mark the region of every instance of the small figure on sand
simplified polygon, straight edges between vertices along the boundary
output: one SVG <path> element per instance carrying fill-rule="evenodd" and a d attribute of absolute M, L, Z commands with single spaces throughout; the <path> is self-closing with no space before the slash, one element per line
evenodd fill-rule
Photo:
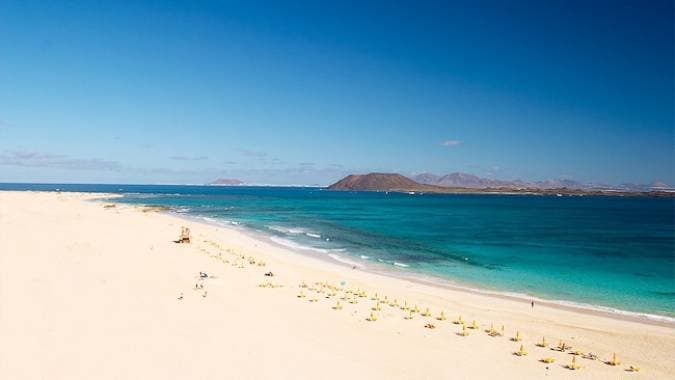
<path fill-rule="evenodd" d="M 205 290 L 202 295 L 202 296 L 204 299 L 207 295 L 207 291 Z"/>
<path fill-rule="evenodd" d="M 178 298 L 178 300 L 182 300 L 183 298 L 183 293 L 181 292 Z"/>
<path fill-rule="evenodd" d="M 531 304 L 531 308 L 534 308 L 534 302 L 532 299 Z"/>
<path fill-rule="evenodd" d="M 200 270 L 199 274 L 201 278 L 208 278 L 208 274 L 205 272 L 201 272 Z"/>

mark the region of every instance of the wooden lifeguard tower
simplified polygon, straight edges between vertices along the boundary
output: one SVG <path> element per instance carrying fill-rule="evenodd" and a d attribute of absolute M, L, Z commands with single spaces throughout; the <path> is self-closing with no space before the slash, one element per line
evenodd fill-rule
<path fill-rule="evenodd" d="M 182 226 L 181 229 L 181 233 L 179 239 L 175 242 L 180 243 L 190 243 L 191 240 L 190 235 L 190 230 L 188 227 Z"/>

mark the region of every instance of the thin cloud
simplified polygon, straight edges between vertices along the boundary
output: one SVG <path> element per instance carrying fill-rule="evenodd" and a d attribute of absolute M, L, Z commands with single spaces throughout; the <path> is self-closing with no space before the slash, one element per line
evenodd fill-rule
<path fill-rule="evenodd" d="M 441 145 L 446 146 L 456 146 L 462 144 L 462 141 L 458 140 L 446 140 L 441 143 Z"/>
<path fill-rule="evenodd" d="M 242 154 L 248 157 L 251 157 L 259 159 L 264 159 L 268 157 L 268 154 L 264 152 L 248 150 L 244 149 L 245 150 L 241 150 Z"/>
<path fill-rule="evenodd" d="M 65 169 L 82 170 L 118 171 L 123 168 L 118 162 L 93 158 L 95 159 L 87 159 L 69 158 L 68 156 L 57 154 L 50 154 L 28 151 L 8 151 L 0 154 L 0 165 L 8 166 L 31 167 L 41 167 Z"/>
<path fill-rule="evenodd" d="M 209 158 L 206 156 L 191 156 L 177 155 L 173 155 L 175 156 L 171 156 L 168 158 L 172 160 L 185 161 L 197 161 L 206 160 Z"/>

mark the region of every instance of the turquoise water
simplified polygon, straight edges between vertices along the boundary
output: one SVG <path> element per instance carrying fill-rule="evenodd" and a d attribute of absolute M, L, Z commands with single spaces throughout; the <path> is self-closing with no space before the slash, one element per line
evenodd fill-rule
<path fill-rule="evenodd" d="M 190 186 L 65 185 L 0 185 L 0 189 L 15 186 L 44 186 L 69 190 L 116 192 L 125 193 L 122 202 L 171 206 L 177 213 L 206 218 L 223 223 L 234 223 L 269 236 L 278 244 L 309 249 L 311 254 L 364 264 L 376 263 L 407 272 L 430 274 L 475 287 L 526 294 L 542 298 L 590 304 L 629 311 L 675 317 L 675 200 L 662 198 L 574 197 L 507 195 L 448 195 L 359 192 L 336 192 L 315 188 L 208 187 Z"/>

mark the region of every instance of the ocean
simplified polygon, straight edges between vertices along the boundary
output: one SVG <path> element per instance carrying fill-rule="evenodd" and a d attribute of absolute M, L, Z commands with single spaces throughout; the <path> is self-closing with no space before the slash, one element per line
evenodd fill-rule
<path fill-rule="evenodd" d="M 443 279 L 467 287 L 593 307 L 620 313 L 649 314 L 653 318 L 675 319 L 675 198 L 510 195 L 416 194 L 374 192 L 341 192 L 315 188 L 120 185 L 66 185 L 0 184 L 0 190 L 51 190 L 119 193 L 125 195 L 116 202 L 169 206 L 174 213 L 247 230 L 273 242 L 304 253 L 359 266 L 390 269 L 390 273 Z"/>

